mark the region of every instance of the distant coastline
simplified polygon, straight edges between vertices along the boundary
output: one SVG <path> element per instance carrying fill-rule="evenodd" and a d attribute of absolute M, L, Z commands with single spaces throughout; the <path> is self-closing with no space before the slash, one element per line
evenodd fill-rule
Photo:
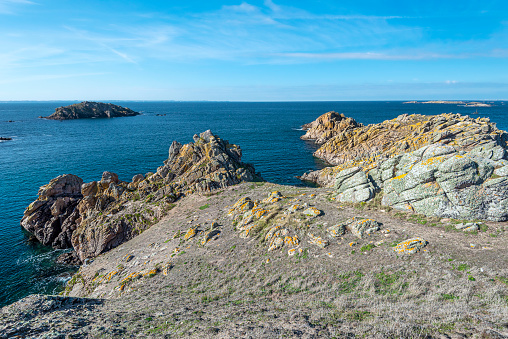
<path fill-rule="evenodd" d="M 430 101 L 411 101 L 403 102 L 403 104 L 453 104 L 462 106 L 467 107 L 490 107 L 493 105 L 491 104 L 474 101 L 458 101 L 436 100 L 432 100 Z"/>

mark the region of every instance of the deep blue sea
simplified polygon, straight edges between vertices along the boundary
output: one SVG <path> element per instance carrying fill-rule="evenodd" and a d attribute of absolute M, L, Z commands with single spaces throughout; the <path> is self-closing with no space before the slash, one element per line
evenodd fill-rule
<path fill-rule="evenodd" d="M 230 102 L 113 102 L 144 114 L 135 117 L 62 121 L 52 121 L 37 118 L 52 114 L 57 107 L 76 102 L 0 102 L 0 137 L 13 137 L 12 141 L 0 142 L 0 307 L 33 293 L 58 293 L 69 275 L 69 268 L 53 264 L 53 260 L 62 252 L 26 242 L 28 238 L 19 225 L 25 207 L 37 198 L 38 188 L 60 174 L 71 173 L 78 175 L 86 182 L 99 179 L 104 170 L 116 172 L 122 180 L 130 180 L 133 175 L 155 170 L 167 157 L 170 144 L 174 140 L 184 143 L 191 142 L 194 134 L 210 129 L 222 138 L 241 146 L 245 162 L 252 163 L 266 180 L 276 183 L 302 185 L 295 177 L 307 171 L 321 168 L 325 165 L 312 156 L 315 146 L 298 138 L 302 135 L 301 125 L 312 121 L 325 112 L 333 110 L 345 114 L 365 124 L 377 123 L 404 113 L 436 114 L 449 112 L 467 114 L 475 112 L 476 108 L 445 104 L 404 104 L 400 102 L 272 102 L 268 103 Z M 479 116 L 487 116 L 502 129 L 508 129 L 508 102 L 495 102 L 493 107 L 478 108 Z"/>

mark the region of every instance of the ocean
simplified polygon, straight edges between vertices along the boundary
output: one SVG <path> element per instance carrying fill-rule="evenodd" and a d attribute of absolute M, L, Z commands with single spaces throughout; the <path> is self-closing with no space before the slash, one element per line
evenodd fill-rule
<path fill-rule="evenodd" d="M 52 114 L 55 108 L 75 102 L 0 102 L 0 137 L 12 137 L 11 141 L 0 142 L 0 308 L 33 293 L 53 294 L 60 292 L 72 272 L 68 267 L 55 264 L 54 259 L 63 252 L 28 242 L 28 236 L 19 225 L 24 210 L 37 196 L 38 188 L 60 174 L 70 173 L 78 175 L 86 182 L 100 179 L 103 171 L 116 172 L 122 180 L 129 181 L 135 174 L 155 171 L 168 156 L 168 149 L 174 139 L 182 143 L 191 142 L 194 134 L 209 130 L 232 143 L 240 145 L 243 151 L 243 161 L 253 164 L 265 180 L 281 184 L 303 185 L 296 177 L 307 171 L 321 168 L 326 165 L 311 155 L 317 147 L 311 142 L 298 139 L 304 133 L 300 127 L 326 112 L 334 110 L 365 124 L 377 123 L 404 113 L 434 114 L 449 113 L 473 114 L 477 108 L 460 106 L 453 104 L 405 104 L 401 102 L 173 102 L 111 102 L 143 113 L 135 117 L 62 121 L 52 121 L 37 118 Z M 508 102 L 494 102 L 492 107 L 479 107 L 477 116 L 488 117 L 502 129 L 508 130 Z"/>

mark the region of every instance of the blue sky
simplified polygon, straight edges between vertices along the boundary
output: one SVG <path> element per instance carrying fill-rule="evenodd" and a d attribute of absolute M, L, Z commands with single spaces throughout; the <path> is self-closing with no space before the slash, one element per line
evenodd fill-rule
<path fill-rule="evenodd" d="M 224 100 L 247 101 L 326 100 L 508 99 L 508 3 L 504 1 L 363 1 L 359 0 L 327 1 L 272 0 L 262 1 L 162 1 L 0 0 L 0 100 Z"/>

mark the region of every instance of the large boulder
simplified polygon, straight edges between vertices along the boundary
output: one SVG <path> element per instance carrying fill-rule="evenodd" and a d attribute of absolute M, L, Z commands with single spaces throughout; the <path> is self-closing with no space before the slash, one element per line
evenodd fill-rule
<path fill-rule="evenodd" d="M 353 168 L 346 169 L 338 173 L 336 177 L 335 188 L 338 194 L 338 200 L 342 202 L 364 202 L 373 198 L 375 194 L 376 190 L 374 183 L 365 172 L 362 171 L 360 167 L 351 167 Z"/>
<path fill-rule="evenodd" d="M 306 134 L 300 138 L 304 140 L 313 140 L 317 143 L 320 144 L 324 143 L 336 135 L 347 130 L 363 126 L 362 124 L 357 123 L 354 119 L 345 117 L 344 114 L 340 114 L 332 111 L 322 115 L 315 121 L 311 123 L 303 125 L 301 129 L 306 130 Z"/>

